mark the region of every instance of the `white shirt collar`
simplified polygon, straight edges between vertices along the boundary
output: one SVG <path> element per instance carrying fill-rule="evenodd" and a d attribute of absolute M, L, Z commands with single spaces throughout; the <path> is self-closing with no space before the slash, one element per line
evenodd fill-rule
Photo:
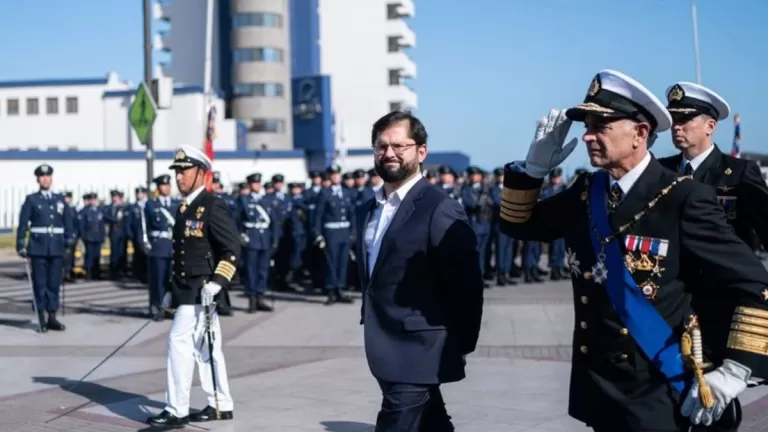
<path fill-rule="evenodd" d="M 415 175 L 402 185 L 396 190 L 388 197 L 384 198 L 384 189 L 383 187 L 376 191 L 375 198 L 379 204 L 384 204 L 388 201 L 397 202 L 401 202 L 416 183 L 423 177 L 421 173 L 417 173 L 419 174 Z"/>
<path fill-rule="evenodd" d="M 205 188 L 205 186 L 203 185 L 185 197 L 184 198 L 185 202 L 186 201 L 187 205 L 191 204 L 196 198 Z"/>
<path fill-rule="evenodd" d="M 691 160 L 689 162 L 683 155 L 681 163 L 682 165 L 680 168 L 682 173 L 684 171 L 687 163 L 690 163 L 692 170 L 695 171 L 712 152 L 716 146 L 713 143 L 709 148 Z"/>
<path fill-rule="evenodd" d="M 628 194 L 632 187 L 634 185 L 641 175 L 651 162 L 651 153 L 646 153 L 645 157 L 641 161 L 641 162 L 624 175 L 621 179 L 617 180 L 610 176 L 610 184 L 611 188 L 615 183 L 618 183 L 624 195 Z"/>

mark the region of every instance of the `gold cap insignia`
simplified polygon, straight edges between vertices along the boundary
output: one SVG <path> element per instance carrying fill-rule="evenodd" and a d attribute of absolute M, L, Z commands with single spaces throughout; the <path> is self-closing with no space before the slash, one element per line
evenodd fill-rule
<path fill-rule="evenodd" d="M 588 96 L 592 97 L 596 95 L 601 89 L 601 84 L 600 80 L 599 75 L 596 75 L 593 79 L 588 90 Z"/>
<path fill-rule="evenodd" d="M 731 175 L 732 173 L 732 172 L 731 168 L 726 168 L 726 170 L 724 172 L 725 175 Z"/>
<path fill-rule="evenodd" d="M 684 97 L 685 93 L 683 89 L 680 85 L 676 84 L 670 89 L 670 90 L 668 94 L 668 100 L 671 101 L 680 101 Z"/>
<path fill-rule="evenodd" d="M 181 150 L 180 150 L 176 152 L 175 157 L 176 160 L 183 160 L 186 158 L 186 154 Z"/>

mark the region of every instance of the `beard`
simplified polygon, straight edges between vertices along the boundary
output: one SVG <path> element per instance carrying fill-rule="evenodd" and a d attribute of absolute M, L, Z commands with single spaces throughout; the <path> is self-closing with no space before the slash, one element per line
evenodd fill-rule
<path fill-rule="evenodd" d="M 419 169 L 419 163 L 415 160 L 401 162 L 399 166 L 393 169 L 388 167 L 385 165 L 387 161 L 376 160 L 374 163 L 374 167 L 375 171 L 385 183 L 396 183 L 404 180 L 415 174 Z"/>

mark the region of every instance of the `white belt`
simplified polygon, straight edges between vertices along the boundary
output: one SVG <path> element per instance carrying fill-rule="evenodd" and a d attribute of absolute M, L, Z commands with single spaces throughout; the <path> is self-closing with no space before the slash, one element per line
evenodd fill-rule
<path fill-rule="evenodd" d="M 265 229 L 269 228 L 269 223 L 263 222 L 257 222 L 259 223 L 251 222 L 244 222 L 243 224 L 245 228 L 261 229 Z"/>
<path fill-rule="evenodd" d="M 46 227 L 30 227 L 29 230 L 31 233 L 64 234 L 64 228 L 60 227 L 55 227 L 50 226 Z"/>
<path fill-rule="evenodd" d="M 167 239 L 171 239 L 172 237 L 172 233 L 168 231 L 151 231 L 150 234 L 151 237 L 156 238 Z"/>
<path fill-rule="evenodd" d="M 341 221 L 339 222 L 329 222 L 324 224 L 325 229 L 342 229 L 350 227 L 350 222 L 348 221 Z"/>

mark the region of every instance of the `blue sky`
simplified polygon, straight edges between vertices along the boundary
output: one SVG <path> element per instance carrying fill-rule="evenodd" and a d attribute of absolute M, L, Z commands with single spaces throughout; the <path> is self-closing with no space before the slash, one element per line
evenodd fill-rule
<path fill-rule="evenodd" d="M 667 86 L 678 80 L 695 81 L 690 0 L 416 0 L 416 15 L 411 23 L 417 35 L 417 46 L 410 52 L 418 64 L 418 78 L 411 83 L 421 99 L 417 113 L 427 125 L 432 150 L 459 150 L 471 155 L 475 163 L 489 169 L 514 159 L 524 158 L 537 119 L 553 107 L 565 108 L 581 101 L 595 72 L 608 67 L 630 74 L 662 98 Z M 26 0 L 0 3 L 0 59 L 0 80 L 51 78 L 100 77 L 110 70 L 137 83 L 142 77 L 142 20 L 140 0 L 109 1 L 85 0 L 59 1 Z M 698 21 L 703 84 L 717 90 L 743 118 L 743 151 L 768 151 L 768 146 L 762 137 L 768 137 L 768 84 L 768 0 L 698 0 Z M 731 119 L 721 123 L 715 137 L 725 151 L 730 151 L 733 129 Z M 663 133 L 653 149 L 658 156 L 674 153 L 668 133 Z M 586 154 L 580 146 L 565 164 L 568 171 L 586 164 Z M 573 136 L 581 135 L 583 127 L 577 124 L 572 127 Z"/>

